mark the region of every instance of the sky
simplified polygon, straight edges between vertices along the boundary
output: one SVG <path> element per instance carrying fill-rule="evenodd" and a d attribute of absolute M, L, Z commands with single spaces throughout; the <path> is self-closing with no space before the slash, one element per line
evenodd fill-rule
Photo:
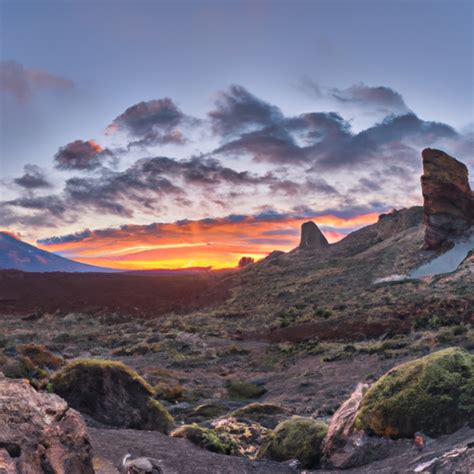
<path fill-rule="evenodd" d="M 469 0 L 330 0 L 175 1 L 127 0 L 0 0 L 0 229 L 7 230 L 40 247 L 80 261 L 119 268 L 169 268 L 193 266 L 234 267 L 243 255 L 261 258 L 274 249 L 288 250 L 298 245 L 299 227 L 304 220 L 315 219 L 331 243 L 354 230 L 375 221 L 380 213 L 421 203 L 421 150 L 426 147 L 440 148 L 466 163 L 471 172 L 474 164 L 473 67 L 473 2 Z"/>

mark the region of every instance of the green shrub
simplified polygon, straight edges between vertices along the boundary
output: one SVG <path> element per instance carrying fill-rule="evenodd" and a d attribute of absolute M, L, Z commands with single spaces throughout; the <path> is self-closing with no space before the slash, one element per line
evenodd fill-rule
<path fill-rule="evenodd" d="M 175 438 L 183 438 L 187 439 L 197 446 L 219 454 L 232 454 L 236 449 L 236 445 L 229 439 L 221 434 L 218 434 L 215 430 L 202 427 L 196 424 L 190 425 L 183 425 L 171 433 L 171 436 Z"/>
<path fill-rule="evenodd" d="M 43 345 L 35 344 L 31 343 L 17 346 L 17 350 L 19 354 L 30 359 L 35 366 L 42 368 L 56 369 L 63 365 L 63 359 L 60 357 L 55 355 Z"/>
<path fill-rule="evenodd" d="M 257 455 L 258 458 L 267 458 L 281 462 L 293 459 L 299 459 L 302 468 L 307 468 L 315 467 L 319 463 L 322 453 L 322 445 L 327 433 L 327 424 L 308 418 L 296 416 L 282 422 L 266 437 Z"/>
<path fill-rule="evenodd" d="M 177 401 L 183 398 L 184 392 L 184 388 L 181 384 L 177 383 L 172 383 L 161 381 L 156 384 L 153 388 L 155 393 L 155 398 L 168 401 L 173 402 Z"/>
<path fill-rule="evenodd" d="M 416 431 L 422 431 L 432 436 L 453 432 L 467 422 L 474 423 L 474 357 L 458 348 L 448 348 L 403 364 L 391 370 L 372 385 L 365 395 L 356 418 L 356 427 L 381 436 L 396 438 L 412 437 Z"/>

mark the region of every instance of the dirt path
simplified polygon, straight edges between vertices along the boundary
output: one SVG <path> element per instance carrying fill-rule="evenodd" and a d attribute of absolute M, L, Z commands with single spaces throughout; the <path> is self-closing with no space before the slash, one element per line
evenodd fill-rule
<path fill-rule="evenodd" d="M 130 453 L 136 456 L 147 456 L 161 460 L 164 474 L 245 474 L 249 473 L 264 474 L 296 473 L 297 471 L 287 466 L 271 462 L 253 462 L 241 457 L 219 455 L 196 447 L 186 440 L 170 438 L 158 432 L 150 431 L 124 430 L 126 429 L 115 430 L 88 428 L 95 454 L 96 455 L 110 460 L 118 467 L 124 455 Z"/>

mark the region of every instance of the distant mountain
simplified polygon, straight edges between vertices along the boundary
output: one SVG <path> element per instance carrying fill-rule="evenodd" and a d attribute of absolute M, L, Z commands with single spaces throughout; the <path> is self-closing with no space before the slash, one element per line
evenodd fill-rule
<path fill-rule="evenodd" d="M 0 269 L 15 269 L 30 272 L 115 272 L 115 270 L 107 268 L 89 265 L 77 262 L 40 249 L 24 242 L 5 232 L 0 232 Z"/>

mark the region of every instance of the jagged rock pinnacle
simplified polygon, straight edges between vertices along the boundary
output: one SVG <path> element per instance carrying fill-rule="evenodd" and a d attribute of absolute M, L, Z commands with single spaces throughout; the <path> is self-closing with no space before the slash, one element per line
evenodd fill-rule
<path fill-rule="evenodd" d="M 302 224 L 301 229 L 301 238 L 300 243 L 298 248 L 306 250 L 311 249 L 323 248 L 329 246 L 329 244 L 327 240 L 318 227 L 313 221 L 309 221 Z"/>

